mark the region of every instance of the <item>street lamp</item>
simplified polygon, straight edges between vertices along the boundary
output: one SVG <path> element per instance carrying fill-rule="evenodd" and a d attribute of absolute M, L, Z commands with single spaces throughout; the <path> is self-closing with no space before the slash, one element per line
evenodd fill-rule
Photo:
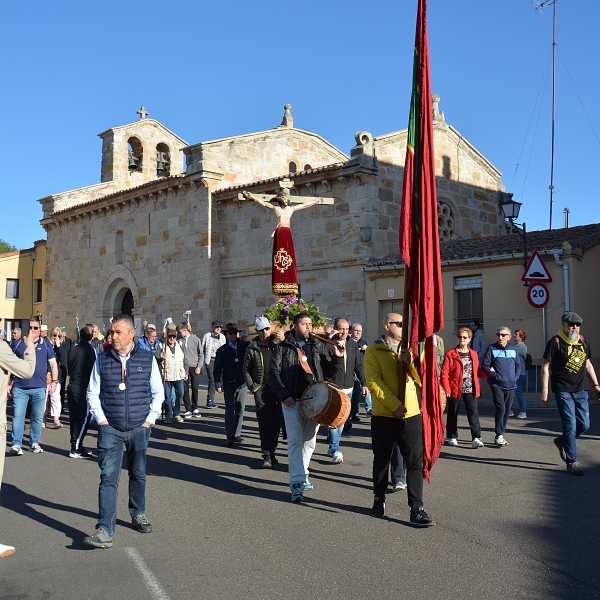
<path fill-rule="evenodd" d="M 528 262 L 527 255 L 527 248 L 526 227 L 525 223 L 520 224 L 516 223 L 522 203 L 512 200 L 512 193 L 509 196 L 510 199 L 500 204 L 504 217 L 513 225 L 517 225 L 516 229 L 523 240 L 524 248 L 524 271 L 527 267 Z M 526 282 L 523 284 L 527 287 L 530 283 Z M 522 231 L 518 228 L 522 226 Z"/>

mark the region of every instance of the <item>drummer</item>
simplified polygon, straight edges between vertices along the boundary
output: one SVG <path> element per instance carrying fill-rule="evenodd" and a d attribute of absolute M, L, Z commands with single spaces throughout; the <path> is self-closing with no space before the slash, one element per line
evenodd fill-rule
<path fill-rule="evenodd" d="M 332 341 L 339 341 L 346 349 L 343 363 L 337 368 L 332 376 L 326 378 L 326 380 L 336 385 L 346 394 L 351 397 L 353 392 L 355 373 L 361 385 L 363 398 L 368 395 L 368 390 L 364 376 L 363 361 L 362 355 L 356 341 L 349 337 L 350 327 L 349 322 L 343 318 L 337 318 L 334 322 L 334 333 L 332 337 Z M 327 455 L 332 458 L 333 465 L 343 463 L 343 454 L 340 448 L 340 440 L 345 424 L 336 429 L 330 429 L 327 436 L 329 445 Z M 337 346 L 327 346 L 328 351 L 333 352 Z"/>
<path fill-rule="evenodd" d="M 275 346 L 269 368 L 268 381 L 273 391 L 282 403 L 283 412 L 287 435 L 289 473 L 292 502 L 302 502 L 304 490 L 310 490 L 314 486 L 308 481 L 310 459 L 316 445 L 316 436 L 319 425 L 303 416 L 300 410 L 299 402 L 306 388 L 314 381 L 324 381 L 324 375 L 330 376 L 343 365 L 345 348 L 334 345 L 332 354 L 326 351 L 322 342 L 311 336 L 312 326 L 312 319 L 306 312 L 295 315 L 293 328 L 285 340 Z"/>

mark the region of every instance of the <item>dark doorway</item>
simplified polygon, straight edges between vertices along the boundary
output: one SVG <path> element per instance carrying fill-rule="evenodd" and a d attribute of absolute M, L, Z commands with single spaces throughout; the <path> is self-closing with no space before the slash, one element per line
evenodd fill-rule
<path fill-rule="evenodd" d="M 129 290 L 127 290 L 123 298 L 121 308 L 121 313 L 131 315 L 134 307 L 134 302 L 132 292 Z"/>

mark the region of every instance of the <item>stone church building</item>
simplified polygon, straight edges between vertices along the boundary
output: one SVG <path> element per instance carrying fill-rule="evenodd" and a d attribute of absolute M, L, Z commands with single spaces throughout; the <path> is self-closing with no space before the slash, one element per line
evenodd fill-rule
<path fill-rule="evenodd" d="M 271 291 L 271 234 L 277 224 L 273 212 L 238 197 L 240 191 L 275 195 L 286 176 L 293 181 L 292 196 L 334 198 L 333 205 L 316 205 L 292 216 L 292 224 L 302 298 L 316 303 L 325 314 L 366 322 L 367 313 L 365 267 L 371 260 L 396 252 L 407 130 L 400 130 L 376 137 L 365 131 L 357 132 L 349 156 L 316 134 L 294 128 L 290 105 L 286 105 L 282 123 L 273 129 L 189 145 L 141 109 L 138 121 L 101 132 L 102 146 L 101 182 L 96 185 L 42 197 L 43 217 L 41 223 L 47 232 L 46 297 L 46 323 L 73 325 L 77 314 L 81 323 L 95 321 L 108 327 L 110 316 L 125 311 L 147 322 L 161 323 L 168 315 L 179 321 L 183 312 L 190 309 L 193 328 L 200 333 L 208 329 L 213 318 L 237 322 L 243 328 L 276 300 Z M 506 198 L 500 172 L 446 121 L 434 94 L 433 105 L 440 240 L 469 239 L 506 232 L 498 204 Z M 364 332 L 372 337 L 378 332 Z"/>

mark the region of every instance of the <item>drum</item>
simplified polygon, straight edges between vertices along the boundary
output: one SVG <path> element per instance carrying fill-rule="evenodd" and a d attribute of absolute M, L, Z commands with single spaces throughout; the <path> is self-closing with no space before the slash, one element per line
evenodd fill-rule
<path fill-rule="evenodd" d="M 317 381 L 310 384 L 306 389 L 302 397 L 300 408 L 301 414 L 307 418 L 331 429 L 335 429 L 344 424 L 350 415 L 351 405 L 350 398 L 335 385 L 327 382 Z"/>

